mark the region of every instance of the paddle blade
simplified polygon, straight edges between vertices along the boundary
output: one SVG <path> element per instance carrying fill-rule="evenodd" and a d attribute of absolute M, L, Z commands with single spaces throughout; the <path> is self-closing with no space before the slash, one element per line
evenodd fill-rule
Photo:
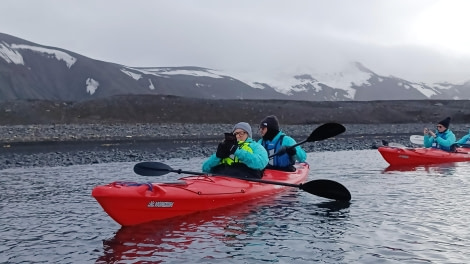
<path fill-rule="evenodd" d="M 163 163 L 157 162 L 143 162 L 136 164 L 134 167 L 134 172 L 139 175 L 146 176 L 157 176 L 164 175 L 174 170 L 169 166 Z"/>
<path fill-rule="evenodd" d="M 318 180 L 313 180 L 300 185 L 300 189 L 312 194 L 322 197 L 336 200 L 341 201 L 351 201 L 351 195 L 348 189 L 341 184 L 337 182 L 330 180 L 320 179 Z"/>
<path fill-rule="evenodd" d="M 424 136 L 420 135 L 411 135 L 410 138 L 410 142 L 414 144 L 420 145 L 424 145 Z"/>
<path fill-rule="evenodd" d="M 316 128 L 312 133 L 307 139 L 306 141 L 309 142 L 319 141 L 333 137 L 338 135 L 342 133 L 346 130 L 344 126 L 340 124 L 336 123 L 326 123 Z"/>

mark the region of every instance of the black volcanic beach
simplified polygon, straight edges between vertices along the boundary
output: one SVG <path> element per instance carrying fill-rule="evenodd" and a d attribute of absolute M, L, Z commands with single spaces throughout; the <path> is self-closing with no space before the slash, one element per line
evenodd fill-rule
<path fill-rule="evenodd" d="M 171 158 L 207 157 L 213 153 L 224 132 L 230 132 L 233 124 L 187 124 L 170 123 L 166 124 L 120 124 L 104 125 L 98 124 L 50 125 L 28 125 L 0 126 L 0 141 L 3 145 L 0 149 L 0 169 L 19 167 L 52 166 L 62 166 L 99 163 L 118 162 L 160 161 Z M 424 126 L 430 127 L 434 124 L 343 124 L 346 128 L 346 132 L 338 136 L 322 141 L 302 144 L 302 147 L 308 152 L 370 149 L 382 145 L 382 140 L 398 143 L 408 146 L 412 146 L 409 140 L 409 136 L 415 134 L 421 134 Z M 319 124 L 309 125 L 286 125 L 281 129 L 299 142 L 307 138 L 310 134 Z M 469 130 L 465 124 L 456 124 L 451 127 L 458 137 L 462 136 Z M 259 139 L 260 137 L 256 130 L 258 124 L 251 124 L 253 128 L 254 138 Z"/>
<path fill-rule="evenodd" d="M 252 124 L 254 140 L 260 138 L 257 129 L 260 120 L 271 113 L 278 116 L 282 130 L 299 142 L 305 140 L 315 128 L 324 123 L 333 122 L 346 126 L 346 132 L 338 136 L 322 141 L 302 144 L 307 152 L 320 151 L 357 150 L 376 148 L 385 140 L 410 146 L 409 136 L 415 134 L 422 135 L 424 127 L 434 128 L 437 122 L 448 116 L 452 117 L 450 129 L 460 138 L 467 133 L 470 122 L 470 114 L 469 101 L 456 100 L 345 102 L 321 102 L 258 100 L 208 100 L 160 95 L 162 96 L 123 96 L 83 102 L 29 101 L 0 102 L 0 169 L 19 167 L 52 166 L 62 166 L 114 162 L 129 162 L 154 161 L 176 158 L 207 157 L 213 153 L 224 132 L 230 132 L 233 124 L 242 121 Z"/>

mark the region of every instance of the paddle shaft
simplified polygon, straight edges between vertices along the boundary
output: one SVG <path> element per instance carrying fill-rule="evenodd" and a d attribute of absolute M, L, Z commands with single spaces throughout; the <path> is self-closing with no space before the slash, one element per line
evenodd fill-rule
<path fill-rule="evenodd" d="M 294 145 L 288 147 L 287 146 L 285 150 L 294 148 L 298 146 L 307 142 L 308 142 L 308 140 L 304 140 L 304 141 L 298 143 Z M 283 154 L 286 152 L 284 151 L 279 151 L 269 156 L 269 158 L 271 158 L 278 155 Z"/>
<path fill-rule="evenodd" d="M 288 147 L 289 148 L 294 148 L 298 146 L 307 142 L 307 140 L 305 140 L 303 141 L 298 143 L 292 146 Z"/>
<path fill-rule="evenodd" d="M 312 142 L 324 140 L 338 135 L 342 133 L 346 130 L 344 126 L 340 124 L 336 123 L 326 123 L 318 127 L 310 134 L 308 138 L 292 146 L 289 146 L 284 149 L 273 154 L 268 157 L 271 158 L 277 155 L 280 155 L 285 153 L 287 149 L 291 149 L 296 147 L 307 142 Z"/>
<path fill-rule="evenodd" d="M 152 167 L 143 165 L 139 168 L 144 168 L 150 170 L 158 171 L 163 172 L 172 172 L 180 174 L 202 175 L 213 176 L 219 176 L 235 178 L 239 179 L 244 180 L 262 183 L 269 184 L 279 185 L 293 187 L 300 187 L 300 185 L 281 182 L 272 181 L 253 178 L 248 178 L 238 177 L 226 175 L 216 175 L 200 172 L 189 171 L 185 171 L 180 169 L 174 169 L 158 168 L 158 166 L 154 167 Z M 158 165 L 158 162 L 154 164 Z M 138 166 L 139 164 L 135 165 Z"/>
<path fill-rule="evenodd" d="M 295 187 L 311 194 L 326 198 L 342 201 L 350 201 L 351 197 L 349 190 L 339 183 L 331 180 L 314 180 L 301 184 L 296 184 L 252 178 L 246 178 L 227 175 L 214 175 L 201 172 L 186 171 L 179 169 L 174 169 L 164 163 L 156 162 L 142 162 L 134 165 L 134 170 L 137 174 L 145 176 L 156 176 L 163 175 L 170 172 L 174 172 L 180 174 L 205 175 L 208 176 L 218 176 L 234 178 L 247 181 L 291 187 Z"/>

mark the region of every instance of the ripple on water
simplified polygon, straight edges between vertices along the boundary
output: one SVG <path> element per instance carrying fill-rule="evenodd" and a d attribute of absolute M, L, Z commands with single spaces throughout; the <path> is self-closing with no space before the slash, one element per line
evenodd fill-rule
<path fill-rule="evenodd" d="M 467 163 L 401 168 L 388 167 L 376 150 L 309 153 L 311 168 L 309 179 L 328 179 L 340 182 L 352 192 L 351 203 L 337 203 L 294 189 L 270 199 L 263 199 L 242 205 L 134 227 L 122 228 L 107 216 L 90 194 L 94 186 L 118 180 L 144 182 L 175 179 L 182 175 L 170 174 L 158 177 L 136 176 L 132 171 L 133 163 L 117 163 L 49 168 L 10 169 L 0 171 L 0 223 L 0 262 L 68 263 L 132 263 L 137 262 L 186 263 L 313 263 L 466 263 L 470 252 L 470 237 L 467 226 L 470 209 L 467 200 L 470 183 L 470 167 Z M 172 159 L 164 161 L 173 167 L 193 171 L 200 171 L 202 159 Z"/>

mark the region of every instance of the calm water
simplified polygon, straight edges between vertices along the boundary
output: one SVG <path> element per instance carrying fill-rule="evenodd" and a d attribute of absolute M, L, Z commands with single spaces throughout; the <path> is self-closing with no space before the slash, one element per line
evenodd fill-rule
<path fill-rule="evenodd" d="M 376 150 L 335 152 L 310 153 L 308 161 L 311 165 L 310 180 L 323 178 L 338 181 L 350 190 L 353 198 L 350 204 L 340 204 L 301 191 L 294 188 L 271 199 L 221 210 L 128 228 L 122 228 L 108 217 L 91 195 L 92 188 L 97 185 L 119 180 L 144 182 L 178 178 L 176 174 L 157 177 L 136 176 L 132 171 L 133 163 L 120 163 L 49 168 L 13 169 L 0 171 L 0 263 L 262 263 L 470 263 L 469 203 L 470 183 L 470 163 L 425 167 L 387 169 L 387 165 Z M 163 161 L 174 168 L 199 171 L 201 159 Z"/>

